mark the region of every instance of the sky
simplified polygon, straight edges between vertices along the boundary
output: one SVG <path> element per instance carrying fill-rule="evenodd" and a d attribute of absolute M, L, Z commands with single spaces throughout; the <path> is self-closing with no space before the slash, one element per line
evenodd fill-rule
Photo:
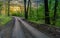
<path fill-rule="evenodd" d="M 11 3 L 16 4 L 24 4 L 24 1 L 23 3 L 24 0 L 12 0 Z M 44 0 L 31 0 L 32 4 L 38 5 L 36 4 L 38 3 L 39 4 Z M 36 3 L 36 1 L 37 1 L 37 2 Z"/>
<path fill-rule="evenodd" d="M 42 0 L 30 0 L 34 2 L 37 1 L 44 1 Z M 22 0 L 12 0 L 15 1 L 24 1 Z M 7 0 L 0 0 L 1 1 L 9 1 Z M 14 1 L 14 3 L 15 3 L 15 2 Z"/>
<path fill-rule="evenodd" d="M 25 0 L 13 0 L 9 3 L 14 4 L 18 4 L 23 5 L 25 3 L 23 1 Z M 37 4 L 38 2 L 38 6 L 43 0 L 31 0 L 33 6 L 37 6 Z M 5 2 L 7 0 L 0 0 L 0 1 L 4 1 Z M 37 1 L 37 2 L 36 2 L 36 1 Z"/>

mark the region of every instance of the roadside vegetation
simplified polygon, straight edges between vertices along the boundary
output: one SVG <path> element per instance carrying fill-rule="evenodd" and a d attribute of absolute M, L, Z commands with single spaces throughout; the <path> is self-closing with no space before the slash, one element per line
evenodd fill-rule
<path fill-rule="evenodd" d="M 44 2 L 41 2 L 41 3 L 37 3 L 38 4 L 38 6 L 36 6 L 36 8 L 35 7 L 32 7 L 32 2 L 29 0 L 29 2 L 27 6 L 27 9 L 26 8 L 24 8 L 25 10 L 24 11 L 15 11 L 15 12 L 12 12 L 8 10 L 7 8 L 10 8 L 8 7 L 8 4 L 6 8 L 6 11 L 8 11 L 8 15 L 9 15 L 9 12 L 11 16 L 19 16 L 19 17 L 25 17 L 25 19 L 27 19 L 28 21 L 34 22 L 39 24 L 46 24 L 45 21 L 49 20 L 50 24 L 53 25 L 54 22 L 55 22 L 55 25 L 54 26 L 60 27 L 60 2 L 59 1 L 56 3 L 56 1 L 55 0 L 48 0 L 48 6 L 47 7 L 49 8 L 47 9 L 49 14 L 47 17 L 50 18 L 45 20 L 46 16 L 45 16 L 45 13 L 47 14 L 46 12 L 47 12 L 47 11 L 44 10 L 47 10 L 45 9 L 45 3 Z M 0 16 L 0 19 L 4 19 L 4 21 L 1 22 L 1 24 L 5 24 L 7 21 L 11 20 L 11 18 L 10 17 L 6 17 L 6 16 Z M 54 17 L 54 12 L 56 13 L 55 17 Z M 2 8 L 1 6 L 2 6 L 2 4 L 0 4 L 0 7 Z M 55 3 L 57 4 L 56 7 L 55 7 Z M 55 21 L 54 20 L 55 17 L 56 17 Z M 2 9 L 0 9 L 1 11 Z M 9 19 L 9 20 L 6 19 Z M 57 8 L 55 9 L 55 8 Z M 27 10 L 27 9 L 29 9 Z M 56 12 L 55 11 L 56 10 Z M 27 13 L 25 14 L 25 13 Z M 3 22 L 5 22 L 3 23 Z M 9 2 L 8 2 L 9 3 Z M 26 5 L 26 4 L 25 4 Z M 28 18 L 28 19 L 27 18 Z M 47 22 L 48 23 L 48 22 Z"/>
<path fill-rule="evenodd" d="M 8 16 L 7 17 L 7 12 L 5 15 L 4 10 L 5 9 L 3 3 L 5 2 L 1 1 L 0 2 L 0 26 L 2 26 L 9 22 L 12 18 Z M 7 8 L 7 7 L 6 6 L 6 8 Z M 7 10 L 6 9 L 6 11 L 7 11 Z"/>
<path fill-rule="evenodd" d="M 50 25 L 52 25 L 52 26 L 60 27 L 60 1 L 58 0 L 57 2 L 56 0 L 48 0 L 48 6 L 47 7 L 48 7 L 48 9 L 45 8 L 46 5 L 44 5 L 45 3 L 43 2 L 40 5 L 35 8 L 31 6 L 31 1 L 28 4 L 30 4 L 27 6 L 27 9 L 25 9 L 25 11 L 23 15 L 25 14 L 25 19 L 28 19 L 28 21 L 34 22 L 34 23 L 38 23 L 38 24 L 46 24 L 45 22 L 47 22 L 48 25 L 48 22 L 50 22 Z M 49 13 L 49 15 L 48 16 L 45 16 L 45 12 L 47 14 Z M 29 5 L 29 10 L 27 10 Z M 45 10 L 48 10 L 48 11 L 45 11 Z M 48 18 L 45 20 L 45 18 Z M 26 12 L 28 12 L 27 14 Z M 55 10 L 57 10 L 55 11 Z M 47 13 L 47 12 L 49 12 Z M 39 4 L 39 3 L 38 4 Z M 26 13 L 26 14 L 25 13 Z M 49 21 L 48 20 L 49 20 Z M 47 22 L 48 21 L 48 22 Z"/>
<path fill-rule="evenodd" d="M 12 18 L 7 16 L 0 16 L 0 26 L 4 25 L 9 22 Z"/>

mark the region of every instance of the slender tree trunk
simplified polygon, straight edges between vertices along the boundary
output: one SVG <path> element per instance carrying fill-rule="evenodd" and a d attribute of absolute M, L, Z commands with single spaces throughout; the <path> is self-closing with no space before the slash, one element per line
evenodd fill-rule
<path fill-rule="evenodd" d="M 55 0 L 54 12 L 53 24 L 54 26 L 56 22 L 57 12 L 58 0 Z"/>
<path fill-rule="evenodd" d="M 30 19 L 32 17 L 31 14 L 31 0 L 30 0 L 29 5 L 30 9 L 29 7 L 30 11 L 29 9 L 29 13 Z"/>
<path fill-rule="evenodd" d="M 27 17 L 28 15 L 29 8 L 30 2 L 30 0 L 28 0 L 27 11 L 26 10 L 27 13 Z"/>
<path fill-rule="evenodd" d="M 1 11 L 2 9 L 2 4 L 0 7 L 0 15 L 2 15 Z"/>
<path fill-rule="evenodd" d="M 0 10 L 0 16 L 1 14 L 1 8 Z"/>
<path fill-rule="evenodd" d="M 38 9 L 38 0 L 37 3 L 37 19 L 36 20 L 40 19 L 39 18 Z"/>
<path fill-rule="evenodd" d="M 10 11 L 10 0 L 8 0 L 8 16 L 10 16 L 10 13 L 9 15 Z"/>
<path fill-rule="evenodd" d="M 49 8 L 51 9 L 51 5 L 52 1 L 50 0 L 49 1 L 49 5 L 50 7 Z"/>
<path fill-rule="evenodd" d="M 25 15 L 25 19 L 28 19 L 27 9 L 26 8 L 26 4 L 27 0 L 24 0 L 24 9 Z"/>
<path fill-rule="evenodd" d="M 45 10 L 45 24 L 50 24 L 50 20 L 49 13 L 48 4 L 48 0 L 44 0 Z"/>
<path fill-rule="evenodd" d="M 29 9 L 30 0 L 28 0 L 27 11 L 28 13 Z"/>

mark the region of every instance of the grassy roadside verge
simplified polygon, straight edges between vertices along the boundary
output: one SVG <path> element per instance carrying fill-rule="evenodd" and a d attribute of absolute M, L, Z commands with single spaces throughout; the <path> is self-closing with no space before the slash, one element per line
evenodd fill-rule
<path fill-rule="evenodd" d="M 6 16 L 0 16 L 0 26 L 2 26 L 6 24 L 7 22 L 8 24 L 8 20 L 9 21 L 13 18 Z"/>
<path fill-rule="evenodd" d="M 32 19 L 28 19 L 28 21 L 38 24 L 45 24 L 43 19 L 37 20 Z M 60 19 L 57 19 L 56 21 L 56 25 L 52 25 L 53 23 L 54 22 L 50 21 L 52 26 L 59 27 L 60 27 Z"/>

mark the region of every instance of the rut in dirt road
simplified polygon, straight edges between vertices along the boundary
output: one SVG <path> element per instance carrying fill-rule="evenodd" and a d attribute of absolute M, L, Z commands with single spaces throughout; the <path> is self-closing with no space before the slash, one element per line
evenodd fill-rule
<path fill-rule="evenodd" d="M 43 33 L 39 31 L 24 21 L 20 18 L 16 17 L 15 18 L 15 23 L 12 33 L 12 38 L 51 38 L 49 37 Z"/>
<path fill-rule="evenodd" d="M 29 24 L 22 20 L 21 18 L 15 17 L 16 18 L 16 22 L 17 24 L 15 24 L 16 26 L 15 29 L 16 29 L 16 27 L 18 28 L 17 26 L 19 25 L 18 23 L 17 20 L 19 20 L 20 21 L 20 24 L 23 24 L 19 26 L 23 26 L 19 28 L 22 28 L 23 31 L 24 32 L 24 37 L 26 37 L 26 34 L 28 36 L 29 35 L 29 37 L 28 38 L 31 36 L 31 38 L 51 38 L 46 35 L 43 33 L 37 30 L 38 30 L 31 26 Z M 21 30 L 20 30 L 22 32 Z M 24 29 L 23 29 L 24 28 Z M 22 36 L 22 35 L 21 36 Z"/>
<path fill-rule="evenodd" d="M 23 30 L 21 28 L 19 23 L 17 19 L 15 17 L 15 25 L 13 29 L 12 38 L 25 38 Z"/>

